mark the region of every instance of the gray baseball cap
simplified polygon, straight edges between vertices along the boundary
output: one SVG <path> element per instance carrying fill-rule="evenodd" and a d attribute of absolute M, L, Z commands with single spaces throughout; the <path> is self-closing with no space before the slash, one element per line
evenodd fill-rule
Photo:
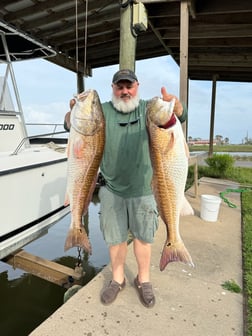
<path fill-rule="evenodd" d="M 132 70 L 128 69 L 123 69 L 118 71 L 114 74 L 112 82 L 116 84 L 117 83 L 122 80 L 127 80 L 131 82 L 133 82 L 138 81 L 138 80 L 135 74 Z"/>

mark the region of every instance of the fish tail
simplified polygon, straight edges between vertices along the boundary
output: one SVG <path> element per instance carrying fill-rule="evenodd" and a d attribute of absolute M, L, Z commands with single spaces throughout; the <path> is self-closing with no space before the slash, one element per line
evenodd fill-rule
<path fill-rule="evenodd" d="M 191 257 L 183 242 L 181 241 L 175 243 L 171 243 L 167 242 L 164 247 L 162 253 L 162 255 L 160 261 L 160 271 L 163 271 L 166 267 L 168 263 L 173 262 L 182 262 L 191 266 L 194 267 L 194 265 Z"/>
<path fill-rule="evenodd" d="M 92 251 L 90 242 L 86 232 L 84 228 L 84 226 L 76 228 L 77 227 L 71 228 L 70 228 L 67 236 L 66 239 L 64 247 L 64 251 L 66 251 L 71 248 L 76 246 L 84 249 L 84 251 L 89 252 L 87 253 L 92 254 Z"/>

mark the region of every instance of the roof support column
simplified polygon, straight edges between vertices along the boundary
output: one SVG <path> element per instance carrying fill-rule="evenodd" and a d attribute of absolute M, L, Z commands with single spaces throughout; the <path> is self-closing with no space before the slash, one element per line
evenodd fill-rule
<path fill-rule="evenodd" d="M 79 93 L 83 92 L 85 88 L 84 81 L 84 77 L 82 72 L 77 72 L 77 89 L 78 93 Z"/>
<path fill-rule="evenodd" d="M 123 0 L 121 6 L 120 29 L 120 43 L 119 66 L 121 70 L 127 68 L 135 71 L 135 64 L 136 44 L 136 40 L 137 42 L 136 36 L 133 36 L 132 25 L 132 2 L 127 0 Z"/>
<path fill-rule="evenodd" d="M 188 49 L 189 27 L 189 16 L 188 1 L 182 0 L 180 4 L 180 99 L 187 107 L 188 105 Z M 186 121 L 182 124 L 184 135 L 185 133 L 186 139 L 187 137 L 187 121 Z"/>
<path fill-rule="evenodd" d="M 216 92 L 216 87 L 218 75 L 214 75 L 212 81 L 212 93 L 211 110 L 210 126 L 209 143 L 209 152 L 208 154 L 210 158 L 213 154 L 213 148 L 214 130 L 215 114 L 215 110 Z"/>

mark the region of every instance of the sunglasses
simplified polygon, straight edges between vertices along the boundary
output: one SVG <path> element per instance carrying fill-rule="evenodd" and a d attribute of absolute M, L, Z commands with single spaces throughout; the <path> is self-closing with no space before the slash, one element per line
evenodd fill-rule
<path fill-rule="evenodd" d="M 138 118 L 132 121 L 126 122 L 118 122 L 119 125 L 123 127 L 130 125 L 133 125 L 139 122 L 140 118 L 139 116 Z"/>

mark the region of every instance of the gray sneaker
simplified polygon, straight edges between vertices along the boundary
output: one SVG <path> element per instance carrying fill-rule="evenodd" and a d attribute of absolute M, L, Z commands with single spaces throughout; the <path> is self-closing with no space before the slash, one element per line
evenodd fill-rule
<path fill-rule="evenodd" d="M 119 292 L 125 288 L 126 284 L 125 278 L 122 284 L 120 284 L 112 279 L 109 284 L 102 292 L 101 297 L 101 301 L 104 305 L 108 305 L 115 301 L 116 298 Z"/>

